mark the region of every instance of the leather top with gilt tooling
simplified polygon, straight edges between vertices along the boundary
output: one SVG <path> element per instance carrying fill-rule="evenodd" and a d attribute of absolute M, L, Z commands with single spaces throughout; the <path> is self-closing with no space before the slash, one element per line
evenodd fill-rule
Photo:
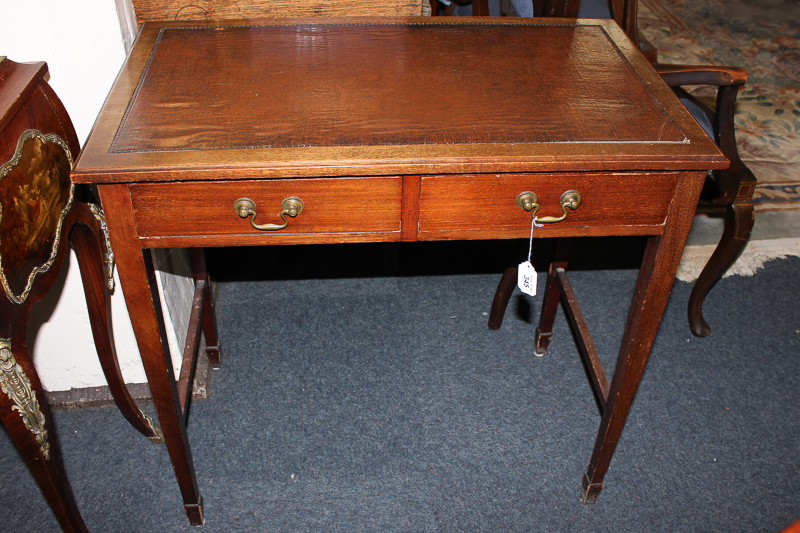
<path fill-rule="evenodd" d="M 492 163 L 521 165 L 520 170 L 534 170 L 537 162 L 596 160 L 605 145 L 631 144 L 614 150 L 615 156 L 630 154 L 629 161 L 673 160 L 677 157 L 702 160 L 703 169 L 722 165 L 723 160 L 670 93 L 612 22 L 573 23 L 556 19 L 547 23 L 470 22 L 420 23 L 418 18 L 404 20 L 267 22 L 252 21 L 204 26 L 170 23 L 146 25 L 111 94 L 76 172 L 77 181 L 94 181 L 95 168 L 154 171 L 193 166 L 189 153 L 224 152 L 205 156 L 222 165 L 264 165 L 264 161 L 299 168 L 343 166 L 384 166 L 419 172 L 415 167 L 446 164 L 459 160 L 459 168 L 478 162 L 491 171 Z"/>

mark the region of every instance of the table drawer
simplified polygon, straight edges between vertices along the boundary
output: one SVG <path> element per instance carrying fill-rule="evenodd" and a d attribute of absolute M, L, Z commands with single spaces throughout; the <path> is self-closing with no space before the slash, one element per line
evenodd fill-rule
<path fill-rule="evenodd" d="M 341 178 L 162 183 L 132 184 L 130 190 L 140 238 L 164 237 L 232 235 L 287 235 L 400 232 L 401 177 L 377 177 L 373 178 Z M 234 203 L 241 198 L 248 198 L 254 202 L 256 209 L 255 224 L 283 224 L 280 214 L 283 200 L 290 197 L 300 198 L 304 204 L 301 212 L 295 218 L 287 217 L 288 227 L 275 231 L 265 231 L 252 228 L 249 218 L 242 218 L 234 211 Z"/>
<path fill-rule="evenodd" d="M 580 202 L 576 210 L 566 209 L 567 217 L 559 222 L 546 224 L 544 229 L 591 228 L 593 233 L 601 233 L 603 227 L 635 226 L 660 226 L 664 223 L 677 180 L 677 173 L 579 173 L 573 174 L 457 175 L 428 176 L 421 179 L 419 227 L 420 238 L 466 238 L 478 231 L 488 232 L 487 237 L 524 236 L 531 228 L 531 214 L 517 206 L 516 199 L 521 192 L 530 191 L 537 195 L 539 207 L 537 218 L 562 216 L 561 197 L 564 192 L 574 190 L 580 193 Z"/>

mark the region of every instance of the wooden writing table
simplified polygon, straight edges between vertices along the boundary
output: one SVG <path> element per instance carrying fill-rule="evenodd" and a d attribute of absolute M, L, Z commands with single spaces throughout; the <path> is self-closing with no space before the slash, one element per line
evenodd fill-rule
<path fill-rule="evenodd" d="M 435 22 L 412 19 L 299 20 L 145 24 L 73 172 L 74 181 L 97 184 L 138 345 L 190 521 L 202 524 L 202 500 L 195 477 L 183 413 L 185 389 L 175 386 L 148 248 L 361 242 L 528 238 L 532 215 L 516 205 L 519 193 L 533 191 L 540 206 L 537 218 L 568 216 L 537 230 L 536 237 L 650 235 L 613 379 L 602 403 L 602 421 L 584 485 L 584 502 L 594 502 L 625 422 L 668 297 L 707 169 L 727 167 L 727 161 L 619 28 L 609 21 L 467 19 Z M 577 210 L 561 209 L 562 194 L 573 189 L 581 194 Z M 205 334 L 216 344 L 212 308 L 205 308 Z"/>

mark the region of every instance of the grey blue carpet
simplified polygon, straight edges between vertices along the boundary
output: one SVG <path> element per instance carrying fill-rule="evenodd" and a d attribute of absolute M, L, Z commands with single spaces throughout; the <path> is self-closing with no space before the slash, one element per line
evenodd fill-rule
<path fill-rule="evenodd" d="M 210 251 L 211 266 L 235 262 L 252 266 L 218 272 L 218 315 L 224 366 L 210 377 L 210 398 L 193 403 L 189 428 L 199 483 L 206 501 L 206 525 L 199 530 L 187 524 L 166 449 L 149 443 L 130 427 L 114 407 L 59 410 L 53 414 L 73 491 L 90 530 L 97 532 L 517 532 L 530 531 L 577 532 L 777 532 L 800 517 L 800 416 L 797 408 L 800 379 L 800 258 L 772 261 L 754 277 L 722 279 L 706 301 L 706 316 L 714 331 L 704 340 L 690 336 L 685 311 L 691 285 L 677 281 L 634 406 L 596 505 L 581 505 L 578 486 L 589 460 L 599 421 L 598 409 L 561 310 L 548 356 L 534 358 L 530 345 L 540 300 L 515 294 L 502 330 L 489 332 L 485 323 L 498 276 L 509 255 L 509 243 L 441 243 L 400 248 L 398 276 L 384 276 L 382 246 L 316 247 L 254 251 L 254 257 L 229 250 Z M 636 274 L 622 259 L 640 243 L 628 240 L 619 249 L 576 246 L 576 267 L 570 276 L 610 375 Z M 0 530 L 17 533 L 58 531 L 55 520 L 5 432 L 0 432 Z M 604 269 L 580 268 L 586 258 Z"/>

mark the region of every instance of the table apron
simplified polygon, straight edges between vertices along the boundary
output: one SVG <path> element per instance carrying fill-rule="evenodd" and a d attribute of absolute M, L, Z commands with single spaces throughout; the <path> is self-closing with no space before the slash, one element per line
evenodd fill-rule
<path fill-rule="evenodd" d="M 234 246 L 406 241 L 412 240 L 461 240 L 526 238 L 530 235 L 533 211 L 524 211 L 516 202 L 521 193 L 532 193 L 538 205 L 537 220 L 565 217 L 560 222 L 546 223 L 534 233 L 536 237 L 640 235 L 660 235 L 674 194 L 678 172 L 599 172 L 592 173 L 460 174 L 409 176 L 202 181 L 131 183 L 128 187 L 141 246 L 145 248 Z M 282 212 L 284 202 L 292 197 L 302 200 L 302 210 L 294 217 Z M 234 208 L 236 201 L 248 199 L 256 216 L 242 218 Z M 569 191 L 580 192 L 580 202 L 574 210 L 562 207 L 563 195 Z"/>

